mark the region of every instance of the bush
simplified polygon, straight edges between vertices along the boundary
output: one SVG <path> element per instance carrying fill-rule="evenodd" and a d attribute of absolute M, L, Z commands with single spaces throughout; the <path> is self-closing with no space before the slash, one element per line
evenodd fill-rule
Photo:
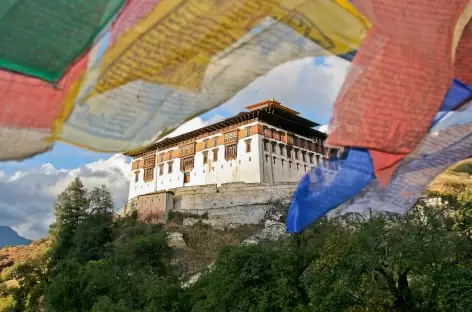
<path fill-rule="evenodd" d="M 12 310 L 14 307 L 14 300 L 12 296 L 8 296 L 6 297 L 0 297 L 0 312 L 7 312 L 12 311 Z"/>
<path fill-rule="evenodd" d="M 472 164 L 470 163 L 464 163 L 460 164 L 453 169 L 455 172 L 462 173 L 466 173 L 470 175 L 472 175 Z"/>

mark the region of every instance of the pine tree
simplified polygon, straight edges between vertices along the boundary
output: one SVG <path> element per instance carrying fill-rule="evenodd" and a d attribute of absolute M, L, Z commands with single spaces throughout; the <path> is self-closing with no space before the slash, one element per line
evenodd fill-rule
<path fill-rule="evenodd" d="M 87 195 L 87 191 L 78 177 L 73 180 L 61 194 L 59 194 L 55 207 L 56 223 L 51 226 L 51 232 L 57 239 L 56 243 L 57 245 L 53 257 L 53 262 L 64 258 L 68 253 L 72 246 L 72 243 L 75 232 L 79 225 L 83 220 L 89 208 L 89 199 Z"/>
<path fill-rule="evenodd" d="M 93 189 L 89 196 L 89 200 L 90 206 L 89 204 L 90 213 L 95 214 L 102 214 L 113 213 L 114 209 L 113 199 L 111 193 L 104 184 L 101 188 L 97 188 Z"/>
<path fill-rule="evenodd" d="M 71 250 L 69 256 L 83 264 L 91 260 L 97 260 L 104 257 L 107 247 L 107 243 L 112 240 L 111 234 L 113 222 L 113 211 L 114 207 L 111 193 L 104 184 L 99 188 L 95 188 L 88 194 L 88 202 L 89 204 L 86 216 L 76 229 L 73 241 L 74 249 Z"/>

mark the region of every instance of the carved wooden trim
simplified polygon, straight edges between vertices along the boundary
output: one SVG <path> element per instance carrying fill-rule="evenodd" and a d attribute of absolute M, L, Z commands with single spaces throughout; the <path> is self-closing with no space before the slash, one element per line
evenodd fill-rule
<path fill-rule="evenodd" d="M 235 131 L 227 132 L 224 135 L 224 144 L 227 145 L 231 145 L 238 141 L 238 132 L 236 129 Z"/>
<path fill-rule="evenodd" d="M 190 156 L 181 159 L 181 168 L 180 168 L 182 172 L 191 171 L 194 167 L 194 156 Z"/>
<path fill-rule="evenodd" d="M 148 157 L 143 160 L 143 168 L 147 168 L 154 167 L 155 165 L 156 160 L 156 156 L 155 155 L 151 155 L 153 156 Z"/>
<path fill-rule="evenodd" d="M 236 159 L 237 157 L 237 143 L 229 145 L 225 145 L 225 160 L 229 160 Z"/>
<path fill-rule="evenodd" d="M 196 144 L 194 141 L 193 143 L 185 145 L 180 148 L 180 154 L 179 154 L 181 158 L 187 157 L 188 156 L 192 156 L 195 154 L 196 150 Z"/>
<path fill-rule="evenodd" d="M 143 181 L 146 182 L 152 181 L 154 178 L 154 168 L 155 167 L 151 168 L 144 169 L 144 176 Z"/>

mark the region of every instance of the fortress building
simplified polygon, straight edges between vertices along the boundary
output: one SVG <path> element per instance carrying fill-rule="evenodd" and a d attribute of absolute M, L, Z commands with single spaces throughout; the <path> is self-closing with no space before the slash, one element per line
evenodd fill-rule
<path fill-rule="evenodd" d="M 311 167 L 319 165 L 326 156 L 328 150 L 324 146 L 325 134 L 314 129 L 318 124 L 302 117 L 297 112 L 286 107 L 274 100 L 269 100 L 246 107 L 247 111 L 217 123 L 193 131 L 157 142 L 151 147 L 137 154 L 129 155 L 133 157 L 132 166 L 133 175 L 130 185 L 129 200 L 146 194 L 189 186 L 218 185 L 235 182 L 254 183 L 266 183 L 270 186 L 280 182 L 297 182 Z"/>

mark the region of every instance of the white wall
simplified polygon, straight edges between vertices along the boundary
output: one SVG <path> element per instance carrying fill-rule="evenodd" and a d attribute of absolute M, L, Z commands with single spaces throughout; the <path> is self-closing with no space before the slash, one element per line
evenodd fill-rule
<path fill-rule="evenodd" d="M 308 172 L 315 164 L 311 164 L 307 153 L 307 162 L 303 162 L 301 152 L 297 161 L 292 154 L 292 169 L 289 164 L 290 159 L 286 156 L 286 144 L 284 144 L 284 156 L 280 155 L 278 141 L 266 138 L 262 135 L 255 134 L 238 140 L 237 159 L 226 161 L 224 157 L 225 145 L 209 148 L 196 153 L 194 159 L 194 167 L 190 174 L 190 182 L 184 185 L 184 174 L 180 170 L 180 158 L 173 159 L 173 170 L 171 174 L 168 173 L 168 161 L 164 163 L 164 174 L 159 177 L 159 164 L 154 168 L 154 181 L 143 182 L 144 169 L 139 169 L 139 182 L 135 183 L 133 174 L 130 183 L 129 199 L 147 193 L 187 186 L 193 186 L 209 184 L 215 184 L 219 186 L 226 183 L 236 182 L 257 183 L 270 181 L 269 176 L 273 167 L 274 182 L 298 182 L 305 173 L 305 164 Z M 264 151 L 264 139 L 277 143 L 276 153 L 272 154 Z M 245 125 L 239 128 L 242 129 L 257 124 L 261 124 L 273 129 L 280 131 L 284 130 L 268 124 L 258 122 Z M 246 139 L 251 139 L 251 152 L 246 153 Z M 203 164 L 203 151 L 208 151 L 208 164 Z M 213 152 L 214 148 L 218 148 L 218 161 L 213 161 Z M 211 139 L 224 134 L 219 134 L 197 140 L 198 143 L 206 139 Z M 166 153 L 179 148 L 175 147 L 167 150 L 161 150 L 157 153 Z M 267 163 L 264 155 L 269 155 Z M 275 165 L 273 161 L 274 155 L 276 159 Z M 281 160 L 285 160 L 283 166 Z M 297 147 L 300 151 L 305 150 Z M 305 137 L 297 136 L 306 139 L 310 140 Z"/>
<path fill-rule="evenodd" d="M 163 190 L 167 190 L 171 188 L 183 187 L 184 175 L 180 170 L 180 157 L 169 161 L 164 162 L 163 175 L 159 177 L 159 165 L 156 166 L 156 173 L 155 177 L 156 189 L 158 191 Z M 169 167 L 169 162 L 173 162 L 172 173 L 168 173 Z M 176 149 L 169 149 L 164 151 L 164 154 L 170 151 Z M 158 152 L 162 154 L 162 151 Z"/>
<path fill-rule="evenodd" d="M 135 178 L 134 173 L 130 179 L 129 198 L 130 199 L 134 198 L 134 197 L 152 192 L 156 191 L 156 187 L 155 182 L 154 180 L 146 182 L 143 181 L 144 177 L 144 169 L 139 169 L 139 181 L 135 183 Z M 156 177 L 156 168 L 154 168 L 154 177 Z M 142 159 L 141 157 L 140 159 L 136 159 L 138 160 Z"/>
<path fill-rule="evenodd" d="M 220 185 L 225 183 L 236 182 L 240 181 L 250 183 L 256 183 L 261 182 L 261 174 L 259 170 L 259 150 L 261 147 L 259 144 L 258 135 L 256 134 L 239 140 L 237 148 L 237 158 L 232 160 L 225 160 L 225 149 L 224 145 L 220 145 L 195 153 L 195 164 L 193 169 L 190 173 L 190 182 L 184 186 L 191 186 L 209 184 L 215 184 Z M 245 141 L 251 138 L 251 152 L 246 153 L 246 145 Z M 218 161 L 213 161 L 213 150 L 218 147 Z M 203 152 L 208 151 L 208 164 L 203 164 Z"/>
<path fill-rule="evenodd" d="M 281 142 L 273 139 L 262 136 L 260 142 L 262 149 L 261 156 L 263 163 L 261 166 L 265 175 L 263 179 L 264 182 L 270 182 L 271 168 L 273 168 L 274 183 L 281 182 L 299 182 L 303 175 L 313 167 L 318 166 L 316 159 L 316 155 L 318 155 L 321 162 L 323 156 L 321 154 L 298 147 L 292 146 L 292 156 L 290 160 L 287 156 L 287 144 L 281 144 L 284 148 L 284 154 L 281 156 L 279 146 Z M 274 154 L 272 151 L 272 145 L 268 146 L 271 150 L 265 153 L 263 144 L 264 140 L 268 140 L 271 144 L 276 143 L 276 150 Z M 268 128 L 277 130 L 278 131 L 286 132 L 284 130 L 265 123 L 260 123 Z M 299 156 L 298 160 L 296 159 L 293 150 L 298 148 L 299 152 Z M 311 139 L 303 136 L 295 135 L 296 137 L 315 142 Z M 313 153 L 314 164 L 310 162 L 309 153 Z M 302 151 L 306 151 L 306 161 L 303 162 Z M 293 163 L 290 169 L 290 161 Z M 275 158 L 275 165 L 274 162 L 274 156 Z"/>

